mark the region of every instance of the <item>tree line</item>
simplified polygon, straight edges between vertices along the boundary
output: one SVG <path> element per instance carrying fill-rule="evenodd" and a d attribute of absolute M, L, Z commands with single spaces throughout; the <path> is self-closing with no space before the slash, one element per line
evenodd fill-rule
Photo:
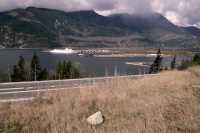
<path fill-rule="evenodd" d="M 29 81 L 35 81 L 52 80 L 71 79 L 80 78 L 80 71 L 78 66 L 74 63 L 70 61 L 60 61 L 57 65 L 56 69 L 52 72 L 45 68 L 42 68 L 40 64 L 40 60 L 36 53 L 35 52 L 30 62 L 25 61 L 24 57 L 19 55 L 19 59 L 16 65 L 13 66 L 11 74 L 9 73 L 8 79 L 6 79 L 1 80 L 5 82 L 8 81 L 16 82 Z M 176 54 L 173 58 L 170 64 L 170 69 L 173 70 L 173 69 L 184 70 L 194 65 L 200 65 L 200 55 L 196 54 L 195 55 L 191 61 L 186 60 L 183 60 L 179 66 L 176 61 Z M 150 67 L 149 72 L 149 74 L 153 74 L 158 73 L 164 70 L 169 70 L 169 68 L 164 68 L 162 65 L 163 59 L 160 48 L 158 49 L 156 58 Z M 5 74 L 1 74 L 1 77 L 5 77 L 7 75 Z"/>
<path fill-rule="evenodd" d="M 180 65 L 178 63 L 177 65 L 176 59 L 176 57 L 177 59 L 176 54 L 173 58 L 170 64 L 170 69 L 172 70 L 176 69 L 180 70 L 184 70 L 192 66 L 196 65 L 200 65 L 200 56 L 199 54 L 195 54 L 192 60 L 190 61 L 186 60 L 188 61 L 183 60 Z M 164 70 L 168 70 L 168 68 L 163 68 L 162 64 L 163 58 L 161 52 L 160 48 L 159 50 L 158 48 L 157 55 L 154 61 L 150 67 L 149 72 L 149 74 L 153 74 L 158 73 Z"/>
<path fill-rule="evenodd" d="M 73 63 L 71 61 L 65 62 L 67 61 L 59 62 L 55 71 L 53 74 L 48 71 L 48 69 L 44 68 L 41 67 L 40 60 L 36 53 L 34 53 L 30 63 L 27 63 L 24 58 L 23 56 L 20 56 L 17 64 L 13 66 L 12 72 L 10 76 L 10 80 L 13 82 L 32 81 L 39 81 L 57 79 L 66 79 L 79 78 L 80 76 L 80 72 L 78 66 L 77 66 Z"/>
<path fill-rule="evenodd" d="M 178 68 L 180 70 L 184 70 L 192 66 L 195 66 L 200 65 L 200 55 L 199 54 L 195 54 L 192 60 L 191 61 L 185 60 L 183 60 L 181 64 Z"/>

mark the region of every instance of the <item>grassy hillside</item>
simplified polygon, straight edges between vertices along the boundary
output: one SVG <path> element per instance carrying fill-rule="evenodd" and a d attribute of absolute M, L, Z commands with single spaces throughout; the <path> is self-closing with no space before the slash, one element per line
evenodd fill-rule
<path fill-rule="evenodd" d="M 122 80 L 118 79 L 108 81 L 104 83 L 88 87 L 83 87 L 83 89 L 70 90 L 54 93 L 47 94 L 47 98 L 45 100 L 39 99 L 30 103 L 10 104 L 1 104 L 0 109 L 0 132 L 7 133 L 20 133 L 24 132 L 33 133 L 92 133 L 101 133 L 199 133 L 200 129 L 200 67 L 194 67 L 184 71 L 175 71 L 163 72 L 158 76 L 148 77 L 136 80 L 130 80 L 126 79 Z M 106 121 L 101 125 L 97 126 L 90 126 L 86 121 L 87 117 L 99 110 L 102 111 Z"/>

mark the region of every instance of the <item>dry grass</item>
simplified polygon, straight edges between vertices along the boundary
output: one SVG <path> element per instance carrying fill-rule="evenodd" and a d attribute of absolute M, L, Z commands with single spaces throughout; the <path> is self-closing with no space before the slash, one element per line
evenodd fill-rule
<path fill-rule="evenodd" d="M 37 100 L 31 103 L 11 104 L 5 104 L 0 106 L 0 132 L 7 133 L 95 133 L 93 132 L 100 133 L 200 133 L 200 67 L 195 67 L 183 72 L 176 71 L 160 73 L 162 74 L 159 76 L 151 77 L 135 80 L 122 80 L 118 79 L 99 84 L 82 89 L 70 90 L 49 94 L 47 100 Z M 98 110 L 102 111 L 106 121 L 101 125 L 94 127 L 87 124 L 86 119 L 87 117 Z"/>

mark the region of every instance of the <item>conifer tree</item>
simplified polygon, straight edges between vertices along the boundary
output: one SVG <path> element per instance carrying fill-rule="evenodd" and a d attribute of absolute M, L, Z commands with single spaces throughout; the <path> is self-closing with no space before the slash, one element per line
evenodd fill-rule
<path fill-rule="evenodd" d="M 31 79 L 32 81 L 39 80 L 40 75 L 41 71 L 40 61 L 39 58 L 36 53 L 34 53 L 33 58 L 32 58 L 30 67 L 31 69 Z"/>
<path fill-rule="evenodd" d="M 160 72 L 163 58 L 161 56 L 161 51 L 159 47 L 157 54 L 157 56 L 150 68 L 149 74 L 150 73 L 151 74 Z"/>
<path fill-rule="evenodd" d="M 17 65 L 14 65 L 13 69 L 13 73 L 11 74 L 11 78 L 12 82 L 20 82 L 20 77 L 19 79 L 20 75 L 19 69 Z"/>
<path fill-rule="evenodd" d="M 78 68 L 78 66 L 77 68 L 74 64 L 73 67 L 72 74 L 72 78 L 80 78 L 80 72 Z"/>
<path fill-rule="evenodd" d="M 63 79 L 63 65 L 60 61 L 57 66 L 56 74 L 56 78 L 59 79 Z"/>
<path fill-rule="evenodd" d="M 49 76 L 48 70 L 45 68 L 39 73 L 38 81 L 39 79 L 39 81 L 44 80 L 48 80 Z"/>
<path fill-rule="evenodd" d="M 19 74 L 19 79 L 22 81 L 26 81 L 26 74 L 25 65 L 25 61 L 22 55 L 21 57 L 20 55 L 18 64 Z"/>
<path fill-rule="evenodd" d="M 73 74 L 72 76 L 73 72 L 73 68 L 72 63 L 71 61 L 68 61 L 66 65 L 66 69 L 65 67 L 66 71 L 66 77 L 65 78 L 69 79 L 73 78 Z"/>
<path fill-rule="evenodd" d="M 200 55 L 196 54 L 195 55 L 193 58 L 193 61 L 192 62 L 197 65 L 200 65 Z"/>
<path fill-rule="evenodd" d="M 57 66 L 57 68 L 56 75 L 57 79 L 67 79 L 78 78 L 80 77 L 80 73 L 78 67 L 77 67 L 70 61 L 67 62 L 65 61 L 61 62 L 59 62 Z"/>
<path fill-rule="evenodd" d="M 171 68 L 173 71 L 176 67 L 176 55 L 175 55 L 171 63 Z"/>
<path fill-rule="evenodd" d="M 25 61 L 23 57 L 21 55 L 19 58 L 18 64 L 13 67 L 13 71 L 11 76 L 11 80 L 14 82 L 26 81 L 26 74 L 25 65 Z"/>
<path fill-rule="evenodd" d="M 65 61 L 63 61 L 62 68 L 62 73 L 63 71 L 62 75 L 62 79 L 67 79 L 67 73 L 68 75 L 67 71 L 66 66 L 67 68 L 67 62 Z"/>

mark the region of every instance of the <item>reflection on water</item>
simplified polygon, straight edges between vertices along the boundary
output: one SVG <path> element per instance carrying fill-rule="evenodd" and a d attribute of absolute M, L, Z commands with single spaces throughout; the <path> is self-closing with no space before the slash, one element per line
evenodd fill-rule
<path fill-rule="evenodd" d="M 71 54 L 76 53 L 74 50 L 67 48 L 63 49 L 55 49 L 50 51 L 50 53 L 59 54 Z"/>

